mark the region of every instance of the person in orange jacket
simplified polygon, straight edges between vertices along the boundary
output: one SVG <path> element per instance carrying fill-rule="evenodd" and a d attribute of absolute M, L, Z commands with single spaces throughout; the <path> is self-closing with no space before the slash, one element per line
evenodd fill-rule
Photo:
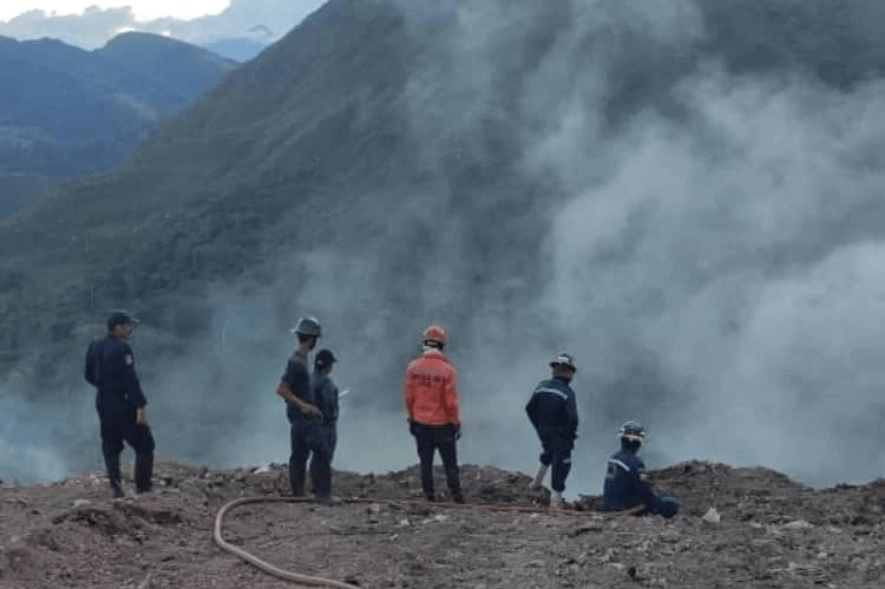
<path fill-rule="evenodd" d="M 456 371 L 443 352 L 448 338 L 444 329 L 436 325 L 431 325 L 422 334 L 423 354 L 408 364 L 405 376 L 405 400 L 410 432 L 415 437 L 420 464 L 421 480 L 424 496 L 429 501 L 435 501 L 432 469 L 435 450 L 439 450 L 445 471 L 447 483 L 453 500 L 459 503 L 465 502 L 461 493 L 456 451 L 456 442 L 460 437 L 460 422 L 459 418 Z"/>

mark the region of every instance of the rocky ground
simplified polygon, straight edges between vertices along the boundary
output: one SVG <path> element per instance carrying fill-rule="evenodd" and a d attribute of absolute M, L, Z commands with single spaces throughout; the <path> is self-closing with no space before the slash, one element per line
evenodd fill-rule
<path fill-rule="evenodd" d="M 461 467 L 468 506 L 419 503 L 417 468 L 383 474 L 335 473 L 335 492 L 347 501 L 337 506 L 308 503 L 259 503 L 235 508 L 224 520 L 224 539 L 285 570 L 330 578 L 360 587 L 507 589 L 567 587 L 630 588 L 651 587 L 882 588 L 885 584 L 885 481 L 813 491 L 771 470 L 692 462 L 651 473 L 658 489 L 680 496 L 684 509 L 675 519 L 603 515 L 593 510 L 594 497 L 586 497 L 558 513 L 546 509 L 547 492 L 528 492 L 529 476 L 476 465 Z M 94 473 L 51 484 L 28 486 L 0 485 L 0 587 L 6 589 L 88 587 L 117 589 L 243 587 L 258 589 L 301 586 L 266 573 L 214 545 L 212 532 L 217 511 L 228 501 L 241 497 L 285 496 L 287 476 L 284 466 L 218 471 L 161 462 L 156 468 L 156 490 L 148 495 L 114 500 L 107 498 L 105 481 Z M 439 471 L 438 488 L 445 488 Z"/>

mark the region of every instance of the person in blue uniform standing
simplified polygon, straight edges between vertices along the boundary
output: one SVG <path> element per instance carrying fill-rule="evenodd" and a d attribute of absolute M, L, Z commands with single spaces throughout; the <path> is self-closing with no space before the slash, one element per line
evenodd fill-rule
<path fill-rule="evenodd" d="M 124 493 L 121 484 L 120 456 L 124 448 L 124 440 L 134 449 L 136 456 L 134 472 L 136 491 L 140 493 L 150 491 L 152 487 L 153 459 L 155 444 L 147 419 L 146 401 L 135 368 L 134 352 L 127 342 L 136 321 L 125 311 L 114 311 L 107 320 L 108 333 L 104 339 L 91 342 L 87 351 L 84 374 L 85 380 L 97 388 L 96 406 L 100 422 L 100 431 L 103 453 L 112 496 L 123 497 Z"/>
<path fill-rule="evenodd" d="M 561 507 L 564 502 L 562 495 L 565 489 L 565 483 L 571 468 L 571 454 L 577 434 L 578 418 L 575 393 L 569 385 L 576 372 L 575 362 L 569 354 L 561 353 L 549 363 L 552 373 L 552 377 L 538 384 L 524 409 L 538 436 L 542 446 L 539 471 L 531 486 L 540 487 L 548 468 L 552 467 L 551 478 L 551 507 Z"/>
<path fill-rule="evenodd" d="M 657 495 L 652 486 L 646 479 L 644 462 L 636 455 L 647 435 L 642 425 L 634 421 L 627 421 L 621 427 L 618 433 L 621 441 L 621 450 L 609 457 L 602 499 L 602 511 L 620 511 L 638 508 L 637 515 L 648 514 L 657 514 L 669 519 L 678 513 L 679 503 L 677 498 Z"/>
<path fill-rule="evenodd" d="M 334 502 L 331 495 L 331 465 L 337 441 L 336 427 L 339 411 L 339 392 L 330 375 L 337 360 L 331 350 L 321 349 L 315 356 L 313 373 L 311 379 L 314 403 L 321 413 L 321 419 L 313 424 L 308 446 L 312 453 L 310 469 L 313 492 L 317 501 L 327 503 Z"/>

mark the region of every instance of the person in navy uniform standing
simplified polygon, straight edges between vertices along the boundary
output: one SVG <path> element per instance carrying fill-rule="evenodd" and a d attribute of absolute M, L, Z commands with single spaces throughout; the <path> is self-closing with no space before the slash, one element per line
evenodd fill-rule
<path fill-rule="evenodd" d="M 112 496 L 124 497 L 121 482 L 120 457 L 126 441 L 134 450 L 136 456 L 134 472 L 136 491 L 141 494 L 152 489 L 153 460 L 155 444 L 147 419 L 147 401 L 142 391 L 136 371 L 133 350 L 127 343 L 136 322 L 126 311 L 114 311 L 107 320 L 108 333 L 104 339 L 93 341 L 89 346 L 86 357 L 84 375 L 86 381 L 97 388 L 96 406 L 100 422 L 100 431 L 103 453 Z"/>
<path fill-rule="evenodd" d="M 569 385 L 577 370 L 571 355 L 561 353 L 549 363 L 552 373 L 552 378 L 542 381 L 535 389 L 525 408 L 527 414 L 542 444 L 541 463 L 536 478 L 532 483 L 533 487 L 540 487 L 548 468 L 552 466 L 551 479 L 551 507 L 561 507 L 563 503 L 562 493 L 565 489 L 565 483 L 571 468 L 571 454 L 577 434 L 578 418 L 575 394 Z"/>
<path fill-rule="evenodd" d="M 310 464 L 310 472 L 314 495 L 317 501 L 328 503 L 336 502 L 331 495 L 331 480 L 332 476 L 331 465 L 337 441 L 336 427 L 339 411 L 339 390 L 330 376 L 337 359 L 330 349 L 321 349 L 316 355 L 314 361 L 314 371 L 310 378 L 314 402 L 322 415 L 321 420 L 313 424 L 309 447 L 312 453 Z"/>
<path fill-rule="evenodd" d="M 634 421 L 626 421 L 617 433 L 621 440 L 621 450 L 613 454 L 608 462 L 602 500 L 602 511 L 619 511 L 631 509 L 638 509 L 637 515 L 648 514 L 657 514 L 669 519 L 678 513 L 679 505 L 677 498 L 657 495 L 652 486 L 646 479 L 644 462 L 636 455 L 646 436 L 643 426 Z"/>

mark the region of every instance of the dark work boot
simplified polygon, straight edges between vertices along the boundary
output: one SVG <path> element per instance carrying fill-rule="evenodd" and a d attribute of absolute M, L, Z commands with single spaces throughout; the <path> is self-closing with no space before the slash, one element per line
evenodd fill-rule
<path fill-rule="evenodd" d="M 305 484 L 306 475 L 303 468 L 293 467 L 290 463 L 290 482 L 291 496 L 296 497 L 305 497 Z"/>
<path fill-rule="evenodd" d="M 125 494 L 122 489 L 121 481 L 120 457 L 118 456 L 113 458 L 105 457 L 106 467 L 108 477 L 110 485 L 110 494 L 112 498 L 121 498 L 125 496 Z"/>
<path fill-rule="evenodd" d="M 137 493 L 143 493 L 151 491 L 152 487 L 153 454 L 146 454 L 144 455 L 136 455 L 134 470 L 134 476 Z"/>
<path fill-rule="evenodd" d="M 461 491 L 460 484 L 459 471 L 457 467 L 446 469 L 446 473 L 447 483 L 454 502 L 459 503 L 465 503 Z"/>
<path fill-rule="evenodd" d="M 427 501 L 434 501 L 435 499 L 434 485 L 432 467 L 431 465 L 422 464 L 420 469 L 422 489 L 424 496 Z"/>

